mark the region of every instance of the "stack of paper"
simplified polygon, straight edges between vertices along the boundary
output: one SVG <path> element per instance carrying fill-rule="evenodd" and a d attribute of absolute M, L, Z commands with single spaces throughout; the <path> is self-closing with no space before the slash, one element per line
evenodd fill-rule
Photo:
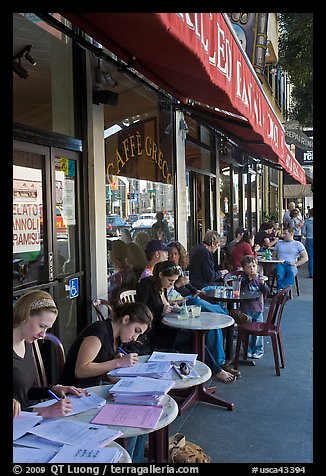
<path fill-rule="evenodd" d="M 141 395 L 137 395 L 125 393 L 117 393 L 112 397 L 114 402 L 117 403 L 121 403 L 137 405 L 150 405 L 157 406 L 161 404 L 164 398 L 164 395 L 147 394 Z"/>
<path fill-rule="evenodd" d="M 114 425 L 127 427 L 151 429 L 155 429 L 160 418 L 163 412 L 163 406 L 140 406 L 132 405 L 106 404 L 100 411 L 92 421 L 92 423 L 108 425 Z"/>
<path fill-rule="evenodd" d="M 164 379 L 160 380 L 148 377 L 140 377 L 123 377 L 110 389 L 110 393 L 112 396 L 114 401 L 122 403 L 131 403 L 141 405 L 158 405 L 161 401 L 163 396 L 169 392 L 171 388 L 175 385 L 174 381 Z"/>
<path fill-rule="evenodd" d="M 185 353 L 160 352 L 154 351 L 148 360 L 148 362 L 158 362 L 162 361 L 166 362 L 175 363 L 185 362 L 193 366 L 195 365 L 198 355 L 199 354 Z"/>
<path fill-rule="evenodd" d="M 118 448 L 89 448 L 72 445 L 60 445 L 59 447 L 47 449 L 43 447 L 39 448 L 16 446 L 13 447 L 13 462 L 16 463 L 79 463 L 117 463 L 123 455 L 123 452 Z"/>
<path fill-rule="evenodd" d="M 121 368 L 112 370 L 108 375 L 119 377 L 131 377 L 142 376 L 156 378 L 166 378 L 166 374 L 171 368 L 171 362 L 167 362 L 161 361 L 163 362 L 154 362 L 138 363 L 131 367 Z"/>
<path fill-rule="evenodd" d="M 89 448 L 96 448 L 105 446 L 116 439 L 122 436 L 123 432 L 86 423 L 73 420 L 61 419 L 55 419 L 57 420 L 50 421 L 43 425 L 40 425 L 29 430 L 30 433 L 63 444 L 77 445 Z"/>

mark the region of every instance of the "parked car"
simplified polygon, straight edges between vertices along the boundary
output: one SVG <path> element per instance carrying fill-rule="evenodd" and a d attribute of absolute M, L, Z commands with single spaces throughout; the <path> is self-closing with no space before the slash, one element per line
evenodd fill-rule
<path fill-rule="evenodd" d="M 156 213 L 146 213 L 139 215 L 139 218 L 133 223 L 132 224 L 132 228 L 137 228 L 147 226 L 151 226 L 157 221 L 156 218 Z"/>
<path fill-rule="evenodd" d="M 116 215 L 111 215 L 106 217 L 106 235 L 109 236 L 113 236 L 117 237 L 121 236 L 121 230 L 124 229 L 130 229 L 131 227 L 130 223 L 128 223 L 121 218 L 120 216 Z"/>
<path fill-rule="evenodd" d="M 138 220 L 139 216 L 138 214 L 130 214 L 129 216 L 128 214 L 127 222 L 129 222 L 131 224 Z"/>

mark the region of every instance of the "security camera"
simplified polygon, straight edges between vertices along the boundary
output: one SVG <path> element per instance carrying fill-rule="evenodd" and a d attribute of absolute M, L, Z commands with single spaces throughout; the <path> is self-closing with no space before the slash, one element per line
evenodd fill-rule
<path fill-rule="evenodd" d="M 20 63 L 16 61 L 13 61 L 13 70 L 19 77 L 26 80 L 29 75 L 26 69 L 22 67 Z"/>

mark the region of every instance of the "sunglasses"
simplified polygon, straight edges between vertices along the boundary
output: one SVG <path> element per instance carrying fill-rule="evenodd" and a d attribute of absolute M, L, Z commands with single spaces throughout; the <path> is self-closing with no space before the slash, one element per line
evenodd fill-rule
<path fill-rule="evenodd" d="M 162 272 L 170 271 L 174 270 L 175 272 L 175 274 L 180 274 L 181 270 L 181 267 L 176 265 L 174 266 L 170 266 L 168 267 L 161 271 L 164 271 Z"/>

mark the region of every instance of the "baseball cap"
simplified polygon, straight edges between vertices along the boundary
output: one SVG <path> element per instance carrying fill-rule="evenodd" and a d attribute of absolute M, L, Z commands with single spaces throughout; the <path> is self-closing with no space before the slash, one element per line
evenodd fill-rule
<path fill-rule="evenodd" d="M 147 252 L 166 251 L 170 251 L 170 249 L 166 244 L 159 240 L 151 240 L 147 243 L 145 251 Z"/>
<path fill-rule="evenodd" d="M 242 234 L 246 232 L 247 231 L 246 228 L 242 227 L 237 227 L 235 230 L 235 236 L 239 234 Z"/>

